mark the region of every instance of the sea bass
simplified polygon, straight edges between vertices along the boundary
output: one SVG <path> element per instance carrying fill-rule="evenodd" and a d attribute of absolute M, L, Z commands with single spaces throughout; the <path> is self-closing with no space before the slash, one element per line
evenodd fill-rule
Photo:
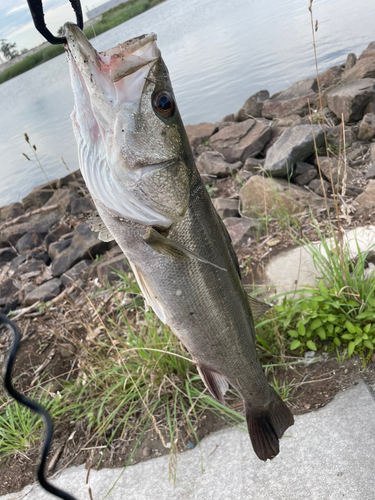
<path fill-rule="evenodd" d="M 68 23 L 65 27 L 68 58 L 75 104 L 71 118 L 78 147 L 80 168 L 103 223 L 98 228 L 103 239 L 115 239 L 128 259 L 145 299 L 162 322 L 166 323 L 190 353 L 207 388 L 222 404 L 229 383 L 243 398 L 249 434 L 255 452 L 261 460 L 273 459 L 279 452 L 279 441 L 286 429 L 294 423 L 292 414 L 274 390 L 268 384 L 255 349 L 254 312 L 242 285 L 238 261 L 225 226 L 215 210 L 195 165 L 193 154 L 177 107 L 168 72 L 156 44 L 156 35 L 150 34 L 134 38 L 107 51 L 98 53 L 76 25 Z"/>

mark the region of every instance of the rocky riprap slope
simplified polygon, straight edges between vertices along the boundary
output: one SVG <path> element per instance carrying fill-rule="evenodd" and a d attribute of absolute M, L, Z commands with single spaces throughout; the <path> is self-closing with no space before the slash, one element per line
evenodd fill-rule
<path fill-rule="evenodd" d="M 353 215 L 365 216 L 375 211 L 375 92 L 375 41 L 358 58 L 350 53 L 345 64 L 331 68 L 318 76 L 321 89 L 319 97 L 317 78 L 311 78 L 297 82 L 289 88 L 271 97 L 267 91 L 261 91 L 248 99 L 240 110 L 215 124 L 203 123 L 186 127 L 191 144 L 197 160 L 197 166 L 212 197 L 216 209 L 224 220 L 236 249 L 247 246 L 259 225 L 259 219 L 266 215 L 277 217 L 279 213 L 300 214 L 310 210 L 317 212 L 333 204 L 331 180 L 340 195 L 339 203 Z M 20 314 L 42 302 L 54 301 L 69 295 L 69 290 L 85 288 L 87 282 L 97 280 L 103 284 L 116 278 L 115 269 L 127 272 L 128 268 L 120 249 L 114 242 L 103 243 L 85 222 L 85 215 L 93 210 L 93 205 L 81 175 L 79 171 L 36 188 L 19 203 L 13 203 L 0 209 L 0 310 L 21 309 Z M 328 161 L 323 126 L 328 140 Z M 327 201 L 323 196 L 323 187 L 327 194 Z M 319 177 L 318 164 L 323 178 Z"/>

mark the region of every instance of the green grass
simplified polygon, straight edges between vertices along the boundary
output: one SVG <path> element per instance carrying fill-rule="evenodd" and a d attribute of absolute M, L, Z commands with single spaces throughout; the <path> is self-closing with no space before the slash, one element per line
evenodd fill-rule
<path fill-rule="evenodd" d="M 130 19 L 160 3 L 165 0 L 129 0 L 126 4 L 122 4 L 104 13 L 101 20 L 92 26 L 87 28 L 83 31 L 89 39 L 106 31 Z M 22 61 L 0 73 L 0 84 L 33 68 L 65 52 L 62 45 L 51 45 L 34 54 L 27 57 Z"/>

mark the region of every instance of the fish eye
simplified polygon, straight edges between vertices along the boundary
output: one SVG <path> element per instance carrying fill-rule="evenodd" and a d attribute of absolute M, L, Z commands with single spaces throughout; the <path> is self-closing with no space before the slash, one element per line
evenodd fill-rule
<path fill-rule="evenodd" d="M 164 118 L 168 118 L 173 116 L 175 109 L 175 105 L 173 97 L 169 93 L 165 91 L 161 91 L 156 94 L 153 98 L 153 106 L 157 114 Z"/>

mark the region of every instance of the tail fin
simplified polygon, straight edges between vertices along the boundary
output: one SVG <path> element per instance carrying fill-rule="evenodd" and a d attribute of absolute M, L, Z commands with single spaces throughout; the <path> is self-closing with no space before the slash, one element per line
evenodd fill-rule
<path fill-rule="evenodd" d="M 279 440 L 283 435 L 286 429 L 290 426 L 294 424 L 294 419 L 292 414 L 285 404 L 278 395 L 275 395 L 275 399 L 266 410 L 260 411 L 259 409 L 253 408 L 245 402 L 245 410 L 248 429 L 253 448 L 258 458 L 264 461 L 273 459 L 279 452 Z"/>

